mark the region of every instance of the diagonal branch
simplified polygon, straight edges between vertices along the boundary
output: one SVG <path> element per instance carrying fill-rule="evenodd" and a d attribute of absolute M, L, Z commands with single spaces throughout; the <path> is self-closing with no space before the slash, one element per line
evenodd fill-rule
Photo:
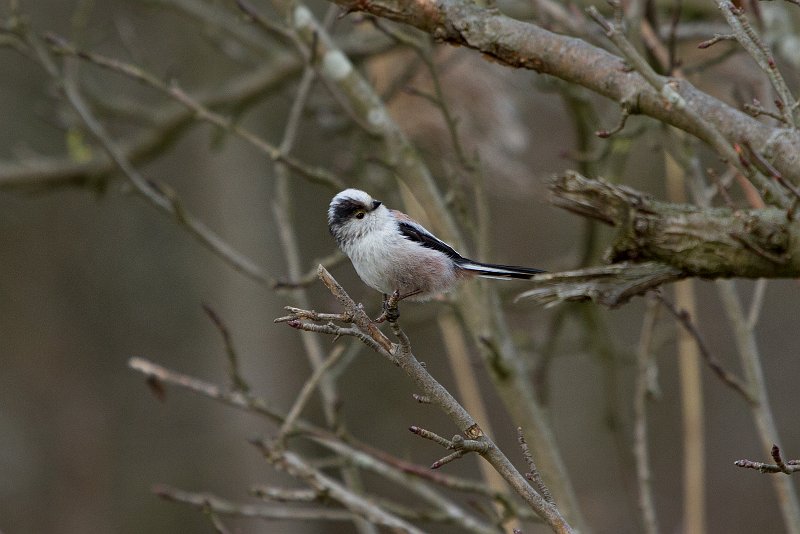
<path fill-rule="evenodd" d="M 320 265 L 319 274 L 321 279 L 345 309 L 338 319 L 350 323 L 374 341 L 368 345 L 397 365 L 415 382 L 416 386 L 449 416 L 463 434 L 457 441 L 469 444 L 469 449 L 478 453 L 491 464 L 506 481 L 525 501 L 531 508 L 546 521 L 555 532 L 573 532 L 572 528 L 563 517 L 557 507 L 550 503 L 530 485 L 504 454 L 481 429 L 471 416 L 458 402 L 428 371 L 416 358 L 411 350 L 410 341 L 396 322 L 391 323 L 393 332 L 398 339 L 398 343 L 393 343 L 378 329 L 376 325 L 326 270 Z M 317 315 L 327 318 L 332 314 L 324 314 L 303 310 L 297 310 L 294 318 L 280 318 L 296 328 Z M 454 453 L 462 455 L 466 451 L 462 448 Z"/>
<path fill-rule="evenodd" d="M 332 0 L 349 12 L 362 11 L 412 26 L 430 34 L 439 41 L 471 48 L 500 63 L 516 68 L 531 69 L 582 86 L 617 102 L 636 102 L 635 112 L 646 115 L 683 130 L 713 145 L 713 139 L 708 138 L 708 130 L 698 127 L 698 116 L 708 123 L 726 139 L 730 146 L 746 141 L 768 156 L 772 164 L 786 177 L 795 182 L 800 181 L 800 166 L 796 155 L 800 152 L 800 132 L 766 125 L 699 90 L 686 80 L 659 76 L 661 86 L 668 82 L 672 93 L 691 106 L 674 106 L 639 73 L 626 68 L 621 58 L 579 39 L 553 33 L 531 23 L 515 20 L 494 9 L 487 9 L 475 3 L 452 0 L 441 0 L 435 3 L 424 0 Z"/>

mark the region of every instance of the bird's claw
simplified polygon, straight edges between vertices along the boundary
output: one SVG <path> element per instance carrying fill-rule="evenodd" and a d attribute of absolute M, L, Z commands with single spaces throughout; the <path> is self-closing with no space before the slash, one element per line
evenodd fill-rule
<path fill-rule="evenodd" d="M 392 323 L 397 322 L 399 315 L 398 303 L 402 298 L 400 295 L 399 290 L 395 290 L 391 297 L 384 294 L 383 305 L 383 310 L 380 316 L 373 321 L 376 323 L 381 323 L 385 321 Z"/>

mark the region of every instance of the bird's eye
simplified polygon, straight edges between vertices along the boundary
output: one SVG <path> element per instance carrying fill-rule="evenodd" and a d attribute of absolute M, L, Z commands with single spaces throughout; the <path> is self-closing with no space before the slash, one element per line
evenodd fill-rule
<path fill-rule="evenodd" d="M 363 211 L 358 211 L 355 216 L 358 219 L 363 219 L 365 215 L 365 212 Z"/>

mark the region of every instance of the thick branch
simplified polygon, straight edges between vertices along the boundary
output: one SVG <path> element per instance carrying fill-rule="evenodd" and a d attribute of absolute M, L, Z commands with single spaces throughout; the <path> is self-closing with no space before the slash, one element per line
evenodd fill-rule
<path fill-rule="evenodd" d="M 590 218 L 596 219 L 618 228 L 618 233 L 607 255 L 611 262 L 659 262 L 678 270 L 683 276 L 765 278 L 800 277 L 800 223 L 787 217 L 787 211 L 774 208 L 735 210 L 724 208 L 711 208 L 703 209 L 690 205 L 661 202 L 629 188 L 608 183 L 602 180 L 590 180 L 574 172 L 569 172 L 556 178 L 551 185 L 552 202 L 558 206 Z"/>
<path fill-rule="evenodd" d="M 663 78 L 664 83 L 669 82 L 670 90 L 681 98 L 685 106 L 673 105 L 637 72 L 626 69 L 622 59 L 582 40 L 550 32 L 533 24 L 512 19 L 493 9 L 484 8 L 475 3 L 452 0 L 433 2 L 422 0 L 332 0 L 349 11 L 363 11 L 413 26 L 432 35 L 438 40 L 478 50 L 487 57 L 510 66 L 535 70 L 584 87 L 618 102 L 631 104 L 633 113 L 644 114 L 688 132 L 710 143 L 707 133 L 697 128 L 697 117 L 701 117 L 723 135 L 730 144 L 747 142 L 768 159 L 782 175 L 795 182 L 800 181 L 800 132 L 768 126 L 697 89 L 686 80 Z"/>

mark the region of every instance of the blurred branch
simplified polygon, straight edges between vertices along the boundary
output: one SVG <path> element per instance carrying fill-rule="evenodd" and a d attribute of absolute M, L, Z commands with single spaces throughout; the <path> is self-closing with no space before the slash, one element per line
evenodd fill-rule
<path fill-rule="evenodd" d="M 659 291 L 656 296 L 662 303 L 684 326 L 676 332 L 680 405 L 682 433 L 681 437 L 683 461 L 681 465 L 683 493 L 682 528 L 687 532 L 702 534 L 707 532 L 706 508 L 707 500 L 705 403 L 703 389 L 701 356 L 726 384 L 734 386 L 740 385 L 734 376 L 726 372 L 719 363 L 713 360 L 691 318 L 697 316 L 697 301 L 695 280 L 685 279 L 674 284 L 675 307 Z M 703 194 L 705 182 L 697 171 L 699 165 L 691 138 L 683 132 L 675 130 L 670 137 L 671 143 L 664 152 L 666 194 L 670 202 L 686 203 L 687 189 L 692 191 L 697 203 L 706 202 L 706 208 L 710 203 Z M 736 390 L 743 393 L 748 401 L 747 391 L 743 389 Z"/>
<path fill-rule="evenodd" d="M 206 493 L 194 493 L 163 485 L 158 485 L 153 488 L 153 492 L 164 500 L 191 505 L 203 511 L 211 511 L 217 514 L 273 520 L 313 520 L 336 521 L 352 521 L 355 514 L 347 510 L 320 507 L 310 508 L 301 508 L 282 506 L 269 506 L 261 504 L 253 504 L 237 503 Z"/>
<path fill-rule="evenodd" d="M 344 442 L 341 436 L 315 426 L 300 418 L 287 423 L 288 418 L 272 408 L 262 399 L 241 391 L 225 391 L 215 385 L 181 373 L 175 372 L 141 358 L 132 358 L 129 363 L 130 368 L 143 373 L 159 389 L 166 385 L 177 386 L 240 409 L 264 416 L 269 420 L 290 428 L 291 432 L 303 435 L 333 452 L 350 466 L 368 470 L 388 480 L 393 484 L 407 489 L 441 512 L 446 514 L 442 521 L 459 525 L 466 531 L 486 534 L 496 531 L 468 515 L 455 503 L 424 483 L 429 482 L 449 489 L 487 497 L 500 504 L 507 511 L 503 518 L 518 517 L 531 519 L 530 512 L 520 508 L 508 495 L 490 491 L 485 486 L 456 477 L 436 473 L 363 444 L 357 443 L 351 438 Z M 321 493 L 304 490 L 304 499 L 286 498 L 291 501 L 305 501 L 322 498 Z M 191 503 L 199 504 L 205 494 L 173 493 L 173 495 L 191 496 Z M 303 519 L 303 510 L 295 512 L 291 508 L 285 510 L 285 517 Z M 343 520 L 352 520 L 358 517 L 352 514 L 338 514 L 328 509 Z M 265 514 L 272 514 L 273 508 L 259 509 Z M 220 506 L 217 513 L 225 513 L 225 507 Z M 268 444 L 259 441 L 259 446 Z M 176 498 L 182 502 L 188 502 L 181 498 Z M 280 492 L 285 498 L 287 492 Z M 273 441 L 275 447 L 279 441 Z"/>
<path fill-rule="evenodd" d="M 79 50 L 61 37 L 49 33 L 46 38 L 57 53 L 79 58 L 99 66 L 127 76 L 156 90 L 182 104 L 192 111 L 195 119 L 208 122 L 237 137 L 254 147 L 274 162 L 279 162 L 312 182 L 327 186 L 334 191 L 343 188 L 343 183 L 339 178 L 324 170 L 311 167 L 297 160 L 232 119 L 210 109 L 182 89 L 176 82 L 166 83 L 137 66 L 129 64 L 91 52 Z"/>
<path fill-rule="evenodd" d="M 317 268 L 315 267 L 300 275 L 295 279 L 280 279 L 272 281 L 272 288 L 278 290 L 292 290 L 306 287 L 312 284 L 318 280 L 317 272 Z M 327 256 L 313 260 L 312 262 L 315 266 L 322 265 L 328 269 L 330 269 L 342 263 L 346 257 L 339 249 L 337 249 Z"/>
<path fill-rule="evenodd" d="M 143 374 L 160 388 L 165 384 L 179 387 L 242 410 L 249 411 L 264 416 L 271 421 L 278 423 L 282 422 L 284 418 L 280 411 L 271 407 L 265 400 L 250 393 L 236 390 L 227 391 L 214 384 L 171 370 L 140 357 L 131 357 L 127 363 L 130 368 Z"/>
<path fill-rule="evenodd" d="M 386 463 L 380 458 L 352 448 L 351 446 L 340 441 L 321 437 L 313 438 L 315 442 L 326 447 L 346 459 L 351 464 L 381 476 L 394 485 L 402 487 L 417 495 L 425 502 L 431 505 L 433 509 L 441 513 L 446 513 L 447 522 L 457 525 L 465 532 L 472 532 L 486 534 L 495 533 L 497 529 L 475 519 L 466 513 L 449 499 L 426 484 L 416 475 L 399 468 L 397 464 Z M 516 517 L 520 515 L 521 509 L 509 510 L 508 517 Z M 504 499 L 495 499 L 508 510 L 509 501 Z M 458 489 L 446 483 L 442 486 L 452 489 Z M 444 476 L 443 481 L 448 479 Z"/>
<path fill-rule="evenodd" d="M 103 153 L 92 152 L 90 161 L 80 162 L 67 158 L 43 156 L 17 163 L 0 162 L 0 189 L 29 190 L 36 191 L 62 187 L 90 185 L 101 181 L 116 169 L 114 162 Z M 288 53 L 273 53 L 267 58 L 261 58 L 258 66 L 226 79 L 212 89 L 201 89 L 192 98 L 200 108 L 209 110 L 221 107 L 233 107 L 242 108 L 272 92 L 301 72 L 304 60 Z M 195 123 L 195 110 L 174 100 L 156 107 L 145 116 L 153 126 L 146 131 L 118 142 L 121 152 L 134 164 L 147 162 L 171 147 L 175 139 L 189 126 Z M 349 41 L 343 45 L 348 53 L 357 58 L 386 49 L 386 42 L 371 42 L 366 45 L 360 41 Z M 113 59 L 93 54 L 99 61 L 93 63 L 99 67 L 120 71 L 124 75 L 143 74 L 138 67 Z M 322 168 L 301 165 L 294 169 L 299 172 L 310 171 L 304 175 L 312 180 L 316 177 L 326 177 L 323 182 L 336 178 Z M 34 57 L 23 42 L 9 34 L 10 44 L 28 57 Z M 79 51 L 73 47 L 74 54 L 86 54 L 89 52 Z M 165 85 L 154 77 L 154 81 Z"/>
<path fill-rule="evenodd" d="M 643 320 L 637 352 L 637 370 L 634 384 L 633 405 L 634 415 L 633 445 L 638 487 L 638 502 L 644 533 L 649 534 L 658 534 L 659 530 L 652 484 L 652 475 L 648 439 L 647 414 L 647 399 L 652 390 L 652 386 L 655 364 L 652 349 L 655 327 L 658 315 L 658 302 L 653 298 L 647 300 L 647 306 Z"/>
<path fill-rule="evenodd" d="M 59 68 L 41 40 L 28 27 L 20 26 L 15 29 L 19 37 L 32 51 L 43 68 L 63 90 L 68 102 L 119 169 L 124 174 L 135 191 L 155 207 L 169 216 L 202 244 L 232 267 L 259 283 L 267 283 L 266 276 L 260 267 L 251 260 L 236 251 L 184 208 L 174 193 L 147 180 L 138 172 L 90 109 L 81 96 L 75 71 L 75 65 L 68 60 L 64 62 L 63 68 Z"/>
<path fill-rule="evenodd" d="M 304 481 L 312 488 L 328 500 L 336 502 L 351 512 L 373 524 L 412 534 L 424 534 L 424 532 L 402 519 L 382 509 L 369 498 L 355 493 L 337 481 L 324 474 L 302 458 L 298 454 L 262 440 L 255 439 L 250 442 L 257 448 L 269 463 L 295 477 Z"/>
<path fill-rule="evenodd" d="M 282 425 L 278 434 L 277 441 L 284 442 L 288 434 L 293 430 L 295 422 L 302 412 L 309 400 L 313 392 L 319 385 L 326 372 L 338 363 L 345 351 L 343 347 L 336 347 L 331 353 L 322 363 L 315 368 L 312 374 L 305 383 L 294 402 Z"/>
<path fill-rule="evenodd" d="M 234 391 L 242 391 L 246 393 L 250 391 L 250 387 L 242 376 L 239 367 L 239 358 L 229 331 L 226 325 L 214 309 L 209 305 L 203 302 L 202 306 L 204 311 L 217 329 L 222 337 L 225 347 L 228 359 L 229 375 L 231 386 Z"/>

